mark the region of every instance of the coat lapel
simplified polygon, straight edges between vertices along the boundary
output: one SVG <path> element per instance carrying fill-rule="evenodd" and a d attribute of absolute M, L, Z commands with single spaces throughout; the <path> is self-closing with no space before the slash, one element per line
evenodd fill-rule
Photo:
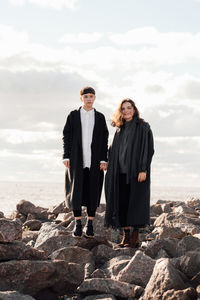
<path fill-rule="evenodd" d="M 91 147 L 95 141 L 95 140 L 98 135 L 98 127 L 99 123 L 98 114 L 96 111 L 96 109 L 94 109 L 94 126 L 92 138 L 92 142 Z"/>
<path fill-rule="evenodd" d="M 81 106 L 77 112 L 77 123 L 76 121 L 77 127 L 78 135 L 78 139 L 79 147 L 80 145 L 82 149 L 82 133 L 81 118 L 80 112 Z"/>

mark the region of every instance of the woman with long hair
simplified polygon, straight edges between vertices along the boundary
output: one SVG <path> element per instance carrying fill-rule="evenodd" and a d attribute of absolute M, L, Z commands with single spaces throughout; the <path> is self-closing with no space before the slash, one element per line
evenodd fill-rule
<path fill-rule="evenodd" d="M 154 153 L 153 137 L 150 125 L 141 118 L 138 109 L 133 101 L 129 98 L 124 98 L 121 102 L 112 119 L 112 126 L 116 127 L 116 130 L 112 145 L 109 150 L 108 168 L 105 183 L 106 206 L 105 223 L 106 227 L 112 226 L 114 228 L 123 228 L 123 237 L 119 247 L 132 247 L 134 248 L 139 246 L 139 228 L 145 227 L 149 222 L 150 216 L 150 168 L 152 157 Z"/>

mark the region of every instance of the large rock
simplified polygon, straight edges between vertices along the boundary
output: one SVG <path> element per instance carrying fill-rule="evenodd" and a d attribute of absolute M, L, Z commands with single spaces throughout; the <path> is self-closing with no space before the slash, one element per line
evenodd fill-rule
<path fill-rule="evenodd" d="M 48 212 L 48 213 L 52 214 L 57 215 L 61 213 L 67 213 L 71 210 L 70 209 L 66 207 L 65 202 L 64 200 L 63 202 L 55 206 L 49 207 Z"/>
<path fill-rule="evenodd" d="M 170 257 L 174 257 L 176 256 L 177 248 L 177 244 L 179 240 L 170 238 L 166 238 L 164 239 L 158 240 L 154 240 L 148 243 L 147 247 L 144 251 L 144 253 L 154 259 L 155 258 L 157 257 L 158 253 L 160 250 L 164 250 L 166 254 Z"/>
<path fill-rule="evenodd" d="M 48 220 L 48 215 L 47 211 L 49 211 L 45 208 L 41 208 L 43 207 L 36 206 L 32 203 L 28 201 L 24 200 L 21 200 L 17 205 L 16 207 L 17 211 L 24 215 L 28 217 L 27 219 L 35 219 Z"/>
<path fill-rule="evenodd" d="M 52 277 L 55 272 L 55 267 L 51 261 L 32 261 L 24 260 L 18 261 L 14 260 L 11 261 L 0 263 L 0 291 L 15 290 L 32 295 L 36 294 L 39 291 L 45 288 L 53 285 L 56 279 Z"/>
<path fill-rule="evenodd" d="M 113 258 L 106 262 L 102 267 L 102 268 L 106 275 L 112 279 L 117 279 L 117 277 L 119 273 L 122 269 L 126 267 L 126 266 L 129 262 L 131 260 L 131 256 L 123 255 L 121 255 Z"/>
<path fill-rule="evenodd" d="M 40 230 L 34 247 L 37 249 L 43 250 L 47 252 L 49 256 L 52 252 L 53 252 L 61 248 L 72 246 L 76 245 L 77 241 L 77 240 L 70 235 L 72 234 L 68 232 L 64 227 L 59 225 L 53 224 L 47 222 L 43 224 Z"/>
<path fill-rule="evenodd" d="M 174 262 L 176 268 L 177 268 L 189 278 L 191 279 L 193 277 L 199 272 L 200 268 L 200 251 L 189 251 L 191 252 L 187 252 L 186 255 L 180 257 L 176 259 L 177 260 L 172 260 L 172 264 Z"/>
<path fill-rule="evenodd" d="M 33 295 L 33 296 L 37 294 L 41 291 L 49 288 L 58 295 L 62 295 L 70 292 L 74 292 L 84 279 L 84 274 L 83 269 L 80 265 L 59 260 L 51 261 L 30 261 L 26 260 L 16 261 L 12 261 L 0 263 L 0 290 L 3 291 L 12 290 L 16 290 L 22 293 Z"/>
<path fill-rule="evenodd" d="M 172 289 L 179 290 L 184 289 L 185 285 L 183 279 L 183 275 L 180 271 L 175 269 L 173 265 L 171 264 L 169 259 L 163 258 L 165 259 L 159 259 L 156 263 L 151 277 L 145 289 L 145 293 L 141 299 L 144 300 L 161 300 L 165 292 Z"/>
<path fill-rule="evenodd" d="M 135 253 L 136 249 L 130 248 L 120 248 L 114 249 L 107 245 L 101 244 L 103 245 L 98 245 L 98 246 L 93 248 L 92 251 L 93 254 L 95 259 L 95 262 L 97 266 L 101 266 L 103 264 L 107 261 L 117 256 L 126 255 L 127 255 L 132 257 Z"/>
<path fill-rule="evenodd" d="M 182 206 L 175 207 L 173 208 L 173 212 L 177 214 L 194 215 L 198 216 L 198 214 L 194 207 L 190 207 L 185 205 L 180 205 Z"/>
<path fill-rule="evenodd" d="M 192 215 L 187 215 L 180 213 L 163 213 L 158 217 L 154 223 L 154 226 L 161 227 L 163 226 L 180 228 L 183 232 L 193 234 L 199 233 L 200 231 L 200 218 L 199 220 L 198 216 Z"/>
<path fill-rule="evenodd" d="M 181 256 L 185 254 L 189 251 L 192 251 L 196 249 L 200 248 L 200 239 L 197 238 L 190 235 L 189 236 L 185 236 L 177 245 L 177 251 L 176 249 L 177 255 L 177 256 Z"/>
<path fill-rule="evenodd" d="M 6 291 L 4 292 L 0 291 L 0 300 L 34 300 L 34 298 L 29 295 L 24 295 L 16 291 Z"/>
<path fill-rule="evenodd" d="M 4 219 L 0 219 L 0 242 L 11 242 L 15 240 L 18 240 L 22 238 L 22 224 L 20 220 L 19 219 L 13 220 Z"/>
<path fill-rule="evenodd" d="M 17 260 L 43 260 L 47 259 L 47 256 L 45 252 L 41 250 L 34 249 L 33 247 L 28 246 L 24 243 L 21 241 L 16 241 L 8 244 L 6 243 L 0 244 L 0 261 Z"/>
<path fill-rule="evenodd" d="M 188 199 L 187 204 L 188 206 L 193 208 L 198 209 L 200 210 L 200 199 L 196 198 L 193 198 L 189 200 Z"/>
<path fill-rule="evenodd" d="M 60 213 L 58 214 L 56 219 L 55 220 L 56 223 L 63 222 L 65 223 L 65 227 L 66 227 L 74 220 L 73 213 L 71 212 L 67 213 Z"/>
<path fill-rule="evenodd" d="M 75 246 L 73 247 L 67 247 L 57 250 L 50 255 L 50 258 L 53 260 L 57 259 L 58 260 L 63 260 L 70 263 L 78 263 L 76 264 L 84 265 L 88 263 L 93 264 L 94 264 L 94 260 L 93 255 L 89 250 Z"/>
<path fill-rule="evenodd" d="M 153 204 L 152 206 L 151 204 L 150 213 L 151 217 L 159 216 L 159 215 L 163 213 L 162 207 L 161 204 Z"/>
<path fill-rule="evenodd" d="M 177 291 L 173 289 L 165 292 L 162 297 L 162 300 L 196 300 L 197 298 L 197 294 L 194 288 L 186 288 L 188 289 L 180 290 Z"/>
<path fill-rule="evenodd" d="M 22 237 L 22 241 L 25 243 L 27 243 L 32 240 L 35 241 L 36 241 L 39 233 L 37 232 L 39 231 L 35 231 L 25 230 L 24 232 L 23 230 Z"/>
<path fill-rule="evenodd" d="M 54 284 L 51 288 L 52 291 L 59 295 L 67 294 L 67 293 L 71 292 L 75 292 L 77 288 L 81 284 L 84 279 L 84 269 L 82 265 L 74 263 L 69 263 L 65 261 L 61 260 L 56 260 L 54 261 L 53 261 L 56 271 L 53 277 L 55 279 L 55 283 Z"/>
<path fill-rule="evenodd" d="M 152 232 L 153 235 L 154 233 L 157 239 L 171 238 L 175 238 L 180 239 L 184 237 L 185 236 L 185 232 L 182 231 L 181 228 L 171 227 L 167 226 L 164 226 L 160 227 L 156 227 Z"/>
<path fill-rule="evenodd" d="M 117 280 L 129 283 L 133 283 L 144 287 L 146 286 L 152 274 L 156 261 L 143 253 L 144 252 L 138 251 L 137 251 L 125 268 L 120 271 Z"/>
<path fill-rule="evenodd" d="M 30 220 L 26 221 L 23 225 L 23 228 L 26 228 L 32 231 L 36 231 L 40 230 L 41 226 L 42 226 L 42 222 L 39 220 Z"/>
<path fill-rule="evenodd" d="M 99 278 L 95 278 L 91 279 L 87 279 L 82 283 L 78 289 L 79 293 L 84 294 L 99 293 L 97 292 L 111 294 L 115 296 L 122 297 L 139 297 L 143 291 L 143 288 L 139 286 L 122 282 L 120 282 L 116 280 Z"/>

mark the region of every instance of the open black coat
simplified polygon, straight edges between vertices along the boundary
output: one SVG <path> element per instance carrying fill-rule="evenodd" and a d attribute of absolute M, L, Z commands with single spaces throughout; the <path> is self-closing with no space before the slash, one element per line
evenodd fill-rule
<path fill-rule="evenodd" d="M 129 140 L 130 145 L 129 146 L 130 151 L 129 174 L 130 191 L 129 206 L 127 217 L 127 226 L 134 226 L 143 227 L 147 224 L 149 224 L 150 206 L 150 167 L 152 158 L 154 151 L 153 136 L 149 124 L 141 120 L 137 120 L 137 122 L 133 123 L 133 135 Z M 114 228 L 120 228 L 119 215 L 119 149 L 122 128 L 120 130 L 116 131 L 112 146 L 109 151 L 108 168 L 106 176 L 105 185 L 106 207 L 105 226 L 111 226 Z M 138 182 L 138 173 L 146 170 L 147 174 L 146 180 L 143 182 Z"/>
<path fill-rule="evenodd" d="M 68 158 L 70 159 L 70 168 L 66 172 L 65 180 L 66 202 L 66 206 L 75 210 L 80 210 L 82 205 L 84 205 L 82 192 L 83 188 L 83 166 L 82 143 L 82 133 L 81 126 L 80 109 L 71 112 L 67 118 L 67 120 L 63 130 L 63 148 L 64 150 L 63 159 Z M 106 124 L 105 118 L 103 114 L 95 110 L 95 119 L 92 142 L 91 147 L 91 157 L 90 180 L 90 195 L 91 203 L 90 207 L 93 211 L 99 206 L 103 182 L 104 171 L 100 171 L 100 161 L 107 161 L 108 130 Z"/>

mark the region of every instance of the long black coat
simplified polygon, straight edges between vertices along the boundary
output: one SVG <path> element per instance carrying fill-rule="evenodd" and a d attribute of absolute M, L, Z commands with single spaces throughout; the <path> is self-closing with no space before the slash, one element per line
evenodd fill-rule
<path fill-rule="evenodd" d="M 127 216 L 127 226 L 134 226 L 143 227 L 147 224 L 149 224 L 150 206 L 150 168 L 152 157 L 154 153 L 153 137 L 152 132 L 148 123 L 139 120 L 133 124 L 133 135 L 129 142 L 131 144 L 129 148 L 131 152 L 130 155 L 131 159 L 129 163 L 129 173 L 130 191 L 129 206 Z M 119 215 L 119 148 L 122 129 L 116 132 L 114 137 L 112 146 L 109 151 L 108 168 L 105 181 L 106 211 L 105 220 L 105 226 L 111 226 L 114 228 L 120 228 Z M 146 180 L 143 182 L 138 182 L 138 173 L 146 170 L 147 174 Z"/>
<path fill-rule="evenodd" d="M 80 113 L 80 109 L 72 111 L 68 116 L 66 123 L 63 130 L 63 147 L 64 151 L 63 158 L 70 158 L 70 168 L 66 172 L 65 180 L 66 202 L 66 206 L 75 210 L 80 210 L 82 205 L 84 205 L 82 192 L 83 188 L 83 166 L 82 143 L 82 135 Z M 91 200 L 90 207 L 93 211 L 99 206 L 103 182 L 104 171 L 100 171 L 100 161 L 107 161 L 108 130 L 106 124 L 105 118 L 103 114 L 95 110 L 95 122 L 94 126 L 92 142 L 91 147 L 91 157 L 90 180 L 90 198 Z"/>

